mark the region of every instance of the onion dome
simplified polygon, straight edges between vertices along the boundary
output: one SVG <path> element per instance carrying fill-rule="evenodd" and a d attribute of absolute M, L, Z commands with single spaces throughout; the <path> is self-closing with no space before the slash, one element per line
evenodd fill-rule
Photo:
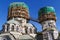
<path fill-rule="evenodd" d="M 55 9 L 53 7 L 47 6 L 48 7 L 44 7 L 39 10 L 38 17 L 39 22 L 45 21 L 48 20 L 55 20 L 56 22 L 56 15 L 55 17 L 56 13 L 55 15 Z"/>
<path fill-rule="evenodd" d="M 28 12 L 29 14 L 29 9 L 27 5 L 23 2 L 14 2 L 10 4 L 8 14 L 8 20 L 14 17 L 15 18 L 16 17 L 20 17 L 24 18 L 29 19 L 29 15 Z"/>
<path fill-rule="evenodd" d="M 28 6 L 23 2 L 14 2 L 10 4 L 9 8 L 14 7 L 20 7 L 21 6 L 27 9 L 28 10 L 29 10 Z"/>

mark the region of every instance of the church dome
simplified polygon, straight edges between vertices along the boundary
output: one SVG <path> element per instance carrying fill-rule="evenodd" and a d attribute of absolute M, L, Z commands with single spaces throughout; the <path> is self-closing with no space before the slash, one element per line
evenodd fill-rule
<path fill-rule="evenodd" d="M 39 15 L 38 13 L 39 16 L 44 14 L 48 14 L 52 12 L 55 16 L 55 9 L 53 7 L 47 6 L 45 7 L 44 7 L 39 10 Z"/>
<path fill-rule="evenodd" d="M 47 7 L 44 7 L 39 10 L 38 17 L 39 22 L 45 21 L 48 20 L 55 20 L 56 22 L 56 18 L 55 9 L 54 8 L 50 6 L 45 6 Z"/>
<path fill-rule="evenodd" d="M 8 20 L 14 17 L 15 19 L 16 17 L 28 19 L 30 18 L 29 15 L 29 9 L 27 5 L 23 2 L 14 2 L 10 4 L 8 14 Z"/>
<path fill-rule="evenodd" d="M 23 2 L 14 2 L 10 4 L 9 8 L 14 7 L 20 7 L 21 6 L 27 9 L 28 10 L 29 10 L 28 6 Z"/>

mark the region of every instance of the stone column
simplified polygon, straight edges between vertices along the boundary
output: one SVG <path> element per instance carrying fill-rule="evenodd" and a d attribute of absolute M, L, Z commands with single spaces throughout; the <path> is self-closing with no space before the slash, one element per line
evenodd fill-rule
<path fill-rule="evenodd" d="M 9 29 L 9 31 L 13 30 L 10 28 L 12 28 L 12 24 L 10 24 Z"/>
<path fill-rule="evenodd" d="M 25 31 L 25 27 L 22 27 L 22 33 L 26 34 L 24 33 L 27 33 Z"/>
<path fill-rule="evenodd" d="M 26 19 L 22 19 L 22 26 L 25 26 L 26 22 Z"/>
<path fill-rule="evenodd" d="M 48 40 L 53 40 L 51 33 L 47 32 L 48 36 Z"/>
<path fill-rule="evenodd" d="M 36 28 L 32 27 L 32 33 L 34 33 L 35 29 Z"/>
<path fill-rule="evenodd" d="M 5 25 L 5 32 L 7 32 L 7 25 Z"/>
<path fill-rule="evenodd" d="M 29 35 L 30 31 L 30 27 L 28 27 L 27 32 Z"/>
<path fill-rule="evenodd" d="M 19 32 L 22 33 L 22 26 L 19 27 Z"/>

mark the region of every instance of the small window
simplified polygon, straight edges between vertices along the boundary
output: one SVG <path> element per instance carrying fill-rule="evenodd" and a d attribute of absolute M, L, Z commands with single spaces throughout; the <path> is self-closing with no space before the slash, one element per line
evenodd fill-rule
<path fill-rule="evenodd" d="M 14 31 L 14 26 L 13 24 L 11 29 L 13 30 L 10 31 Z"/>
<path fill-rule="evenodd" d="M 19 20 L 20 23 L 22 23 L 22 20 Z"/>
<path fill-rule="evenodd" d="M 16 31 L 20 30 L 19 29 L 17 25 Z"/>
<path fill-rule="evenodd" d="M 30 27 L 30 33 L 32 33 L 32 29 Z"/>
<path fill-rule="evenodd" d="M 9 31 L 10 27 L 9 29 L 10 24 L 8 24 L 7 27 L 7 31 Z"/>
<path fill-rule="evenodd" d="M 25 14 L 26 13 L 21 13 L 21 17 L 22 15 L 24 18 Z"/>

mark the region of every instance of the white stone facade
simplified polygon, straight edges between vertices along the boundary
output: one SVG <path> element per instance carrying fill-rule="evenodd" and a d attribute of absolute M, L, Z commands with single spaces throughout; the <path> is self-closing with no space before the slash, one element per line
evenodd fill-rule
<path fill-rule="evenodd" d="M 4 24 L 3 27 L 3 31 L 1 32 L 3 32 L 0 36 L 1 36 L 3 35 L 3 38 L 6 33 L 7 35 L 9 33 L 13 35 L 16 39 L 16 40 L 20 40 L 20 36 L 21 38 L 23 35 L 23 40 L 25 35 L 26 37 L 28 34 L 29 38 L 27 36 L 28 40 L 30 37 L 32 40 L 34 40 L 34 39 L 36 35 L 35 31 L 36 32 L 35 30 L 37 29 L 30 23 L 28 23 L 26 19 L 22 18 L 12 18 L 11 20 L 7 21 L 8 22 Z M 0 38 L 3 40 L 2 37 L 1 37 Z M 3 34 L 4 32 L 5 34 Z M 11 40 L 12 40 L 12 39 L 11 38 Z M 26 40 L 27 40 L 27 39 L 26 38 Z"/>
<path fill-rule="evenodd" d="M 45 29 L 52 28 L 55 30 L 56 30 L 56 25 L 54 20 L 49 20 L 42 22 L 42 26 L 43 30 Z"/>
<path fill-rule="evenodd" d="M 43 40 L 49 40 L 58 39 L 58 32 L 56 28 L 56 25 L 54 20 L 48 20 L 43 22 L 42 21 L 42 25 L 43 33 L 42 31 L 43 36 Z M 56 35 L 57 35 L 57 36 L 56 37 Z"/>

